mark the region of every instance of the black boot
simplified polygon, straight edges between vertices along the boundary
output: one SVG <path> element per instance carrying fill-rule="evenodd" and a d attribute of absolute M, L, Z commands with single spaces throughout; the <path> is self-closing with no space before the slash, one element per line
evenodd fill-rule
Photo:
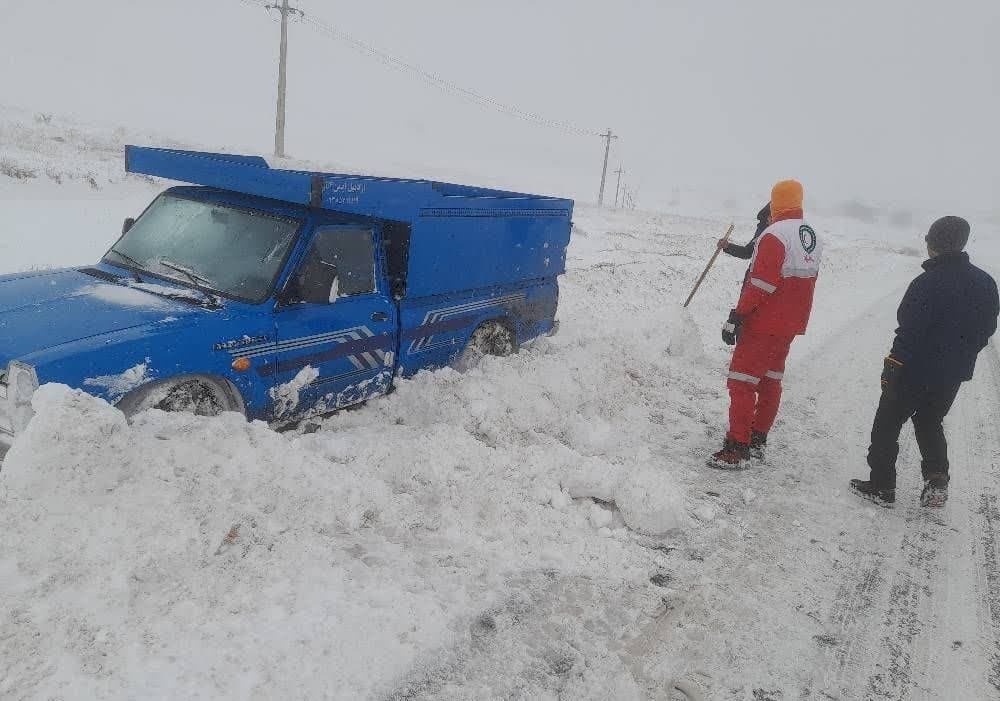
<path fill-rule="evenodd" d="M 947 501 L 948 495 L 948 484 L 950 480 L 948 474 L 929 474 L 924 482 L 924 486 L 921 494 L 920 501 L 921 506 L 928 507 L 943 507 Z"/>
<path fill-rule="evenodd" d="M 895 488 L 887 488 L 876 485 L 870 481 L 857 479 L 850 480 L 850 487 L 853 492 L 862 497 L 871 501 L 880 506 L 891 508 L 895 501 Z"/>
<path fill-rule="evenodd" d="M 717 469 L 730 470 L 742 470 L 749 467 L 750 450 L 748 445 L 726 438 L 723 449 L 713 454 L 707 462 L 709 466 Z"/>
<path fill-rule="evenodd" d="M 750 455 L 754 460 L 763 461 L 765 458 L 767 439 L 767 434 L 754 431 L 752 433 L 750 445 Z"/>

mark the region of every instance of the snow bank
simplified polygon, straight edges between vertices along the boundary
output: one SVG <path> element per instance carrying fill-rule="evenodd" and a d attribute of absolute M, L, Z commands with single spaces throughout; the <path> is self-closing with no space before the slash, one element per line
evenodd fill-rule
<path fill-rule="evenodd" d="M 334 420 L 338 430 L 305 436 L 283 435 L 233 414 L 213 419 L 151 411 L 128 423 L 118 409 L 79 391 L 47 384 L 35 395 L 36 416 L 7 457 L 0 482 L 0 572 L 6 604 L 0 612 L 0 656 L 11 664 L 0 676 L 0 696 L 244 698 L 248 696 L 362 698 L 387 693 L 433 650 L 468 646 L 471 622 L 518 584 L 510 579 L 543 564 L 563 577 L 614 567 L 614 579 L 644 583 L 647 572 L 624 531 L 616 538 L 594 538 L 585 508 L 559 511 L 528 496 L 536 480 L 550 480 L 551 454 L 567 451 L 547 438 L 536 442 L 515 423 L 502 425 L 483 396 L 472 398 L 482 413 L 469 424 L 475 434 L 441 421 L 380 422 L 391 413 L 409 414 L 420 384 L 400 390 L 410 398 L 363 410 L 369 421 Z M 449 371 L 421 379 L 443 386 L 464 379 Z M 492 385 L 482 376 L 472 384 L 484 393 Z M 630 688 L 627 674 L 611 685 Z M 509 440 L 500 450 L 489 442 Z"/>
<path fill-rule="evenodd" d="M 245 698 L 268 688 L 268 697 L 362 697 L 387 678 L 405 671 L 419 649 L 448 636 L 446 611 L 470 606 L 459 586 L 393 575 L 413 568 L 405 551 L 371 530 L 391 509 L 391 491 L 383 481 L 301 449 L 261 424 L 249 424 L 234 414 L 210 421 L 152 411 L 129 426 L 119 411 L 78 391 L 46 385 L 35 398 L 36 417 L 4 463 L 0 560 L 5 601 L 0 656 L 11 664 L 0 676 L 0 696 Z"/>

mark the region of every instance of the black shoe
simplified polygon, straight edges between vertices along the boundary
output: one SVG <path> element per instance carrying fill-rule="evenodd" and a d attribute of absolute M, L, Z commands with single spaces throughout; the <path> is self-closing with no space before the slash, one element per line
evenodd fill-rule
<path fill-rule="evenodd" d="M 943 507 L 947 501 L 949 477 L 946 475 L 931 475 L 924 481 L 924 485 L 920 499 L 920 505 L 924 507 Z"/>
<path fill-rule="evenodd" d="M 891 508 L 895 501 L 895 488 L 881 488 L 869 481 L 857 479 L 850 480 L 850 487 L 853 492 L 862 497 L 871 501 L 880 506 Z"/>
<path fill-rule="evenodd" d="M 750 449 L 750 455 L 752 459 L 762 461 L 765 459 L 767 439 L 767 434 L 754 431 L 751 436 Z"/>
<path fill-rule="evenodd" d="M 750 450 L 749 446 L 731 439 L 726 439 L 723 449 L 712 455 L 707 462 L 709 466 L 716 469 L 731 470 L 741 470 L 749 468 Z"/>

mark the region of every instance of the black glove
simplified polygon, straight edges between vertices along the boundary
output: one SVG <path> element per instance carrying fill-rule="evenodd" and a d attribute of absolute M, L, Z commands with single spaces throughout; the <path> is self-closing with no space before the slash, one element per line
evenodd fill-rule
<path fill-rule="evenodd" d="M 883 371 L 881 377 L 881 384 L 883 393 L 889 397 L 894 398 L 898 396 L 898 391 L 902 373 L 903 364 L 891 355 L 885 357 Z"/>
<path fill-rule="evenodd" d="M 732 346 L 736 344 L 739 338 L 743 319 L 737 314 L 735 310 L 731 310 L 727 322 L 723 325 L 722 332 L 722 338 L 725 344 Z"/>

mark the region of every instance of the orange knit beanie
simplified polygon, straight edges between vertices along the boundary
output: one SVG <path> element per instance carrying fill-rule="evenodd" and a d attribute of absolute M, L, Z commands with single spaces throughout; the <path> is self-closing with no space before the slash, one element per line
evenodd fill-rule
<path fill-rule="evenodd" d="M 774 185 L 771 196 L 771 205 L 772 219 L 774 219 L 777 215 L 795 210 L 801 210 L 803 205 L 803 189 L 801 184 L 795 180 L 783 180 Z"/>

